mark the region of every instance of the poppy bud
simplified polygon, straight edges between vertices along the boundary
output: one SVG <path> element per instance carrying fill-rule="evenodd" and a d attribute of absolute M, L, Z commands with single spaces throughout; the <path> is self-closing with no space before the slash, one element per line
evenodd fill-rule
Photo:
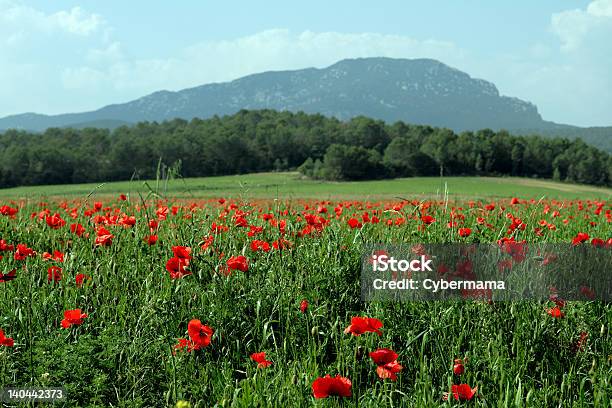
<path fill-rule="evenodd" d="M 357 349 L 355 354 L 356 358 L 357 361 L 361 361 L 363 359 L 364 355 L 363 347 L 359 346 Z"/>
<path fill-rule="evenodd" d="M 454 374 L 456 375 L 460 375 L 464 373 L 464 368 L 463 364 L 459 363 L 455 364 L 454 363 L 453 370 Z"/>

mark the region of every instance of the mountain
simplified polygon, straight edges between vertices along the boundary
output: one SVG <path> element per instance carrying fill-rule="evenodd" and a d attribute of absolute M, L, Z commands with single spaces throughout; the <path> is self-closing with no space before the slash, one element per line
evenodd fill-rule
<path fill-rule="evenodd" d="M 561 131 L 570 136 L 574 133 L 591 133 L 580 128 L 557 124 L 543 120 L 534 104 L 515 98 L 500 95 L 495 85 L 482 79 L 476 79 L 463 72 L 431 59 L 362 58 L 343 60 L 323 69 L 310 68 L 291 71 L 273 71 L 250 75 L 230 82 L 209 84 L 178 91 L 159 91 L 127 103 L 110 105 L 94 111 L 49 116 L 31 113 L 10 116 L 0 119 L 0 129 L 16 128 L 41 131 L 49 127 L 81 126 L 88 123 L 135 123 L 141 121 L 161 121 L 176 118 L 191 119 L 196 117 L 203 118 L 234 113 L 242 109 L 271 109 L 319 113 L 344 120 L 361 114 L 390 122 L 399 121 L 445 127 L 458 131 L 486 128 L 503 129 L 519 133 L 537 132 L 554 134 Z M 604 128 L 605 139 L 609 139 L 611 128 Z"/>

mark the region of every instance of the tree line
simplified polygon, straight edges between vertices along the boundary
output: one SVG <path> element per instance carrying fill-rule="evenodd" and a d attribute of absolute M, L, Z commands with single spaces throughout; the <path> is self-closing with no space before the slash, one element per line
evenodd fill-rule
<path fill-rule="evenodd" d="M 533 136 L 513 136 L 505 131 L 482 130 L 457 134 L 448 129 L 397 122 L 392 124 L 364 117 L 358 117 L 346 122 L 316 114 L 281 112 L 270 110 L 243 110 L 233 115 L 188 121 L 180 119 L 162 122 L 144 122 L 112 130 L 92 128 L 81 129 L 51 128 L 42 133 L 9 130 L 0 135 L 0 187 L 28 185 L 76 183 L 155 178 L 159 162 L 176 169 L 179 165 L 182 177 L 211 176 L 267 171 L 298 170 L 309 177 L 333 180 L 351 180 L 417 176 L 500 175 L 535 177 L 598 185 L 612 185 L 612 156 L 581 141 Z"/>

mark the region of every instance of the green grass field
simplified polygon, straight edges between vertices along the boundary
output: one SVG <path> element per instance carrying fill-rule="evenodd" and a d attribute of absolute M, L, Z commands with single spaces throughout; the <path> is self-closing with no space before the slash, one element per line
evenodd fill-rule
<path fill-rule="evenodd" d="M 612 306 L 599 300 L 567 301 L 555 313 L 555 303 L 546 299 L 502 302 L 472 299 L 420 302 L 366 302 L 361 300 L 360 273 L 361 258 L 368 244 L 489 243 L 504 237 L 534 243 L 579 241 L 598 252 L 598 259 L 609 259 L 612 234 L 609 202 L 610 190 L 525 179 L 465 178 L 422 178 L 354 183 L 321 183 L 297 179 L 292 172 L 170 181 L 167 187 L 139 182 L 109 183 L 95 190 L 96 185 L 30 187 L 0 190 L 0 387 L 64 387 L 67 398 L 57 407 L 438 407 L 464 406 L 495 407 L 610 407 L 612 391 Z M 345 377 L 351 382 L 350 396 L 337 396 L 338 389 L 326 389 L 330 397 L 318 399 L 313 387 L 318 378 L 328 375 Z M 401 369 L 393 381 L 368 353 L 383 348 L 395 350 Z M 380 335 L 367 331 L 358 336 L 345 332 L 355 316 L 381 320 Z M 543 256 L 524 259 L 507 258 L 511 266 L 542 268 Z M 436 272 L 451 280 L 467 267 L 468 251 L 461 263 Z M 461 384 L 478 387 L 470 401 L 464 394 L 453 394 L 453 387 Z M 262 368 L 249 356 L 263 351 L 272 365 Z M 455 375 L 453 359 L 462 359 L 465 372 Z M 213 331 L 190 330 L 196 319 Z M 553 275 L 558 261 L 551 255 L 551 266 L 543 271 Z M 87 317 L 71 317 L 65 313 L 78 308 Z M 168 200 L 160 200 L 148 193 L 157 190 Z M 443 202 L 445 184 L 452 200 Z M 580 198 L 586 201 L 555 201 L 562 198 Z M 145 193 L 146 207 L 137 192 Z M 117 197 L 129 193 L 126 202 Z"/>
<path fill-rule="evenodd" d="M 518 196 L 537 199 L 544 198 L 568 199 L 583 198 L 593 198 L 606 199 L 612 195 L 612 189 L 524 178 L 460 177 L 437 178 L 433 177 L 421 177 L 386 180 L 354 182 L 324 182 L 302 179 L 298 173 L 261 173 L 255 174 L 171 180 L 167 182 L 163 181 L 140 181 L 50 186 L 23 187 L 0 190 L 0 198 L 22 198 L 42 196 L 83 197 L 93 192 L 97 195 L 114 195 L 122 193 L 146 193 L 152 190 L 161 192 L 173 197 L 222 197 L 290 198 L 318 198 L 325 199 L 354 198 L 367 199 L 423 196 L 428 197 L 442 197 L 446 191 L 450 196 L 459 198 L 504 197 Z"/>

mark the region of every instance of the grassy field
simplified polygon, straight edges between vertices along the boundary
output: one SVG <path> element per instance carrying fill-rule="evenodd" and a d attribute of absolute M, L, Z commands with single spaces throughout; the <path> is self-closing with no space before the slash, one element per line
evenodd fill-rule
<path fill-rule="evenodd" d="M 609 329 L 612 307 L 602 301 L 563 301 L 564 292 L 552 300 L 497 302 L 460 293 L 464 300 L 395 303 L 361 301 L 360 260 L 368 244 L 488 243 L 505 238 L 529 242 L 576 242 L 600 252 L 598 258 L 609 257 L 612 234 L 609 202 L 530 200 L 524 198 L 608 198 L 610 190 L 522 179 L 454 178 L 443 181 L 425 178 L 357 183 L 320 183 L 298 180 L 294 174 L 261 174 L 254 175 L 171 181 L 163 199 L 149 196 L 145 204 L 135 193 L 151 191 L 140 182 L 107 184 L 85 199 L 94 186 L 30 187 L 0 191 L 0 387 L 64 387 L 67 398 L 53 406 L 84 407 L 308 407 L 405 407 L 466 406 L 495 407 L 610 407 L 612 391 L 612 337 Z M 464 260 L 436 273 L 451 281 L 466 271 L 469 253 Z M 543 268 L 541 258 L 523 259 L 512 255 L 508 268 L 523 266 Z M 373 318 L 381 322 L 380 335 L 356 324 L 355 317 Z M 412 199 L 417 196 L 442 196 L 444 181 L 455 203 Z M 344 377 L 343 387 L 316 387 L 326 375 Z M 398 353 L 382 363 L 369 355 L 380 348 Z M 253 360 L 261 351 L 271 366 Z M 455 390 L 461 384 L 477 391 L 465 393 Z M 40 204 L 40 194 L 57 198 Z M 392 199 L 407 194 L 412 201 Z M 557 262 L 551 255 L 551 274 Z"/>
<path fill-rule="evenodd" d="M 365 199 L 405 197 L 409 196 L 442 197 L 446 190 L 450 197 L 506 197 L 519 196 L 536 199 L 545 198 L 610 198 L 612 189 L 555 182 L 544 180 L 519 178 L 467 177 L 451 177 L 445 178 L 421 177 L 387 180 L 352 182 L 323 182 L 301 179 L 299 173 L 260 173 L 255 174 L 199 178 L 179 179 L 167 181 L 146 181 L 116 182 L 101 184 L 88 184 L 23 187 L 0 190 L 0 198 L 22 198 L 44 196 L 73 197 L 84 197 L 93 191 L 96 195 L 105 196 L 123 193 L 146 193 L 152 190 L 174 197 L 228 197 L 283 198 L 319 198 L 323 199 L 356 198 Z"/>

